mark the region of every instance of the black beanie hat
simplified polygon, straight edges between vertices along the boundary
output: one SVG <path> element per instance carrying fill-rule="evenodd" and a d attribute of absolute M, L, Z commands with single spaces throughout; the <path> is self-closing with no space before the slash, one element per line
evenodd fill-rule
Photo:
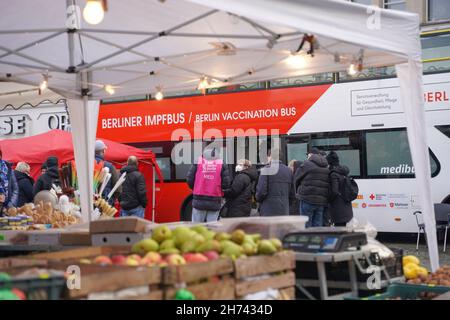
<path fill-rule="evenodd" d="M 328 161 L 329 165 L 336 166 L 334 165 L 339 165 L 339 158 L 336 152 L 334 151 L 330 151 L 326 157 L 327 161 Z"/>
<path fill-rule="evenodd" d="M 47 158 L 46 162 L 46 166 L 47 168 L 54 167 L 58 167 L 58 158 L 54 156 L 51 156 Z"/>

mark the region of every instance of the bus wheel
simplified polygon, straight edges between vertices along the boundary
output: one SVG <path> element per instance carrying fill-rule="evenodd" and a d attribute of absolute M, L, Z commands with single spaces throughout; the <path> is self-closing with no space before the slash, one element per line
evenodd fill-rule
<path fill-rule="evenodd" d="M 180 214 L 180 221 L 191 221 L 192 219 L 192 196 L 187 197 L 183 203 Z"/>

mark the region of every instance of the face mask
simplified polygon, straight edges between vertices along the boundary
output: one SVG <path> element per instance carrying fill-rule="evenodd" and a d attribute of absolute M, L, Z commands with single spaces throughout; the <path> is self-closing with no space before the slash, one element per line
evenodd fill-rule
<path fill-rule="evenodd" d="M 235 171 L 238 172 L 242 171 L 244 169 L 243 165 L 240 165 L 240 164 L 236 166 Z"/>

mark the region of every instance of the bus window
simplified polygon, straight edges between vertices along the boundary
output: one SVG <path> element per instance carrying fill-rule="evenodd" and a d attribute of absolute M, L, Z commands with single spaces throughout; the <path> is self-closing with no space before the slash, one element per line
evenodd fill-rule
<path fill-rule="evenodd" d="M 289 164 L 291 160 L 303 161 L 306 160 L 307 156 L 307 150 L 308 144 L 306 143 L 287 143 L 287 163 Z"/>
<path fill-rule="evenodd" d="M 170 180 L 171 178 L 170 158 L 171 157 L 165 157 L 163 158 L 157 158 L 156 160 L 159 167 L 163 176 L 163 179 L 166 180 Z M 159 181 L 159 179 L 160 178 L 156 177 L 156 181 Z"/>
<path fill-rule="evenodd" d="M 361 176 L 360 155 L 360 151 L 358 150 L 335 150 L 339 158 L 340 164 L 348 167 L 350 171 L 350 176 Z"/>
<path fill-rule="evenodd" d="M 406 130 L 400 130 L 380 131 L 366 132 L 366 139 L 367 167 L 367 174 L 369 177 L 386 178 L 414 177 L 414 168 L 412 162 L 407 136 Z M 430 163 L 432 176 L 436 176 L 438 169 L 438 165 L 433 154 L 430 154 Z"/>
<path fill-rule="evenodd" d="M 348 145 L 350 144 L 350 138 L 348 137 L 339 137 L 335 138 L 320 138 L 312 139 L 311 142 L 311 146 L 314 147 L 318 147 L 320 150 L 321 148 L 319 147 L 328 146 Z"/>
<path fill-rule="evenodd" d="M 436 126 L 437 129 L 449 138 L 450 138 L 450 125 L 442 125 L 440 126 Z"/>

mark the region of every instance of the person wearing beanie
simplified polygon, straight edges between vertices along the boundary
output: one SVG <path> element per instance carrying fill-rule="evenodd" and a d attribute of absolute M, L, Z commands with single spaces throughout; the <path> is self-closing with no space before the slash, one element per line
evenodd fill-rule
<path fill-rule="evenodd" d="M 346 201 L 342 198 L 341 193 L 341 188 L 343 181 L 349 174 L 349 168 L 346 166 L 340 165 L 339 157 L 335 151 L 330 151 L 326 158 L 329 164 L 330 174 L 330 200 L 328 210 L 329 215 L 332 223 L 336 226 L 345 226 L 353 217 L 353 211 L 351 202 Z"/>
<path fill-rule="evenodd" d="M 329 173 L 328 164 L 326 159 L 317 148 L 311 148 L 308 154 L 308 159 L 301 164 L 299 169 L 295 173 L 294 179 L 295 183 L 296 197 L 300 200 L 300 204 L 299 208 L 300 214 L 309 217 L 305 227 L 322 227 L 323 225 L 325 211 L 328 204 L 329 182 Z"/>
<path fill-rule="evenodd" d="M 2 190 L 2 194 L 4 198 L 3 205 L 4 208 L 8 208 L 17 206 L 18 199 L 19 195 L 19 189 L 16 178 L 13 172 L 11 164 L 3 159 L 2 155 L 2 151 L 0 148 L 0 189 Z"/>
<path fill-rule="evenodd" d="M 47 157 L 45 164 L 47 169 L 45 173 L 40 176 L 36 182 L 33 188 L 33 198 L 38 193 L 43 190 L 51 190 L 53 184 L 60 187 L 60 180 L 58 168 L 58 158 L 54 156 Z"/>

